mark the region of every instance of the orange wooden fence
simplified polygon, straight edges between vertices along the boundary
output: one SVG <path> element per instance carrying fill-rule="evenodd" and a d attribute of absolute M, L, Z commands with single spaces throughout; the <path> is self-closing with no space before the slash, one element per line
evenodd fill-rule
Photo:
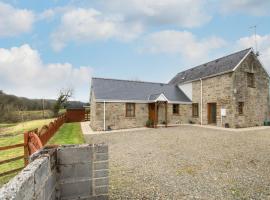
<path fill-rule="evenodd" d="M 4 160 L 0 161 L 0 165 L 15 161 L 17 160 L 24 159 L 24 161 L 25 167 L 28 163 L 28 159 L 30 155 L 31 155 L 40 149 L 47 144 L 47 143 L 57 131 L 66 121 L 66 114 L 63 114 L 56 119 L 48 125 L 43 126 L 40 130 L 39 132 L 38 129 L 32 130 L 24 133 L 24 143 L 16 144 L 8 146 L 4 146 L 0 147 L 0 151 L 3 151 L 16 148 L 24 148 L 24 155 L 22 155 Z M 14 169 L 1 173 L 0 172 L 0 177 L 22 170 L 24 168 L 22 167 Z"/>

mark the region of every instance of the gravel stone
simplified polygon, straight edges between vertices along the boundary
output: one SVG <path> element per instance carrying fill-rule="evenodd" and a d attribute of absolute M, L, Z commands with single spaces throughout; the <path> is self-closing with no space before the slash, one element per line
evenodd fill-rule
<path fill-rule="evenodd" d="M 87 142 L 92 143 L 106 142 L 109 146 L 109 181 L 110 187 L 109 191 L 110 199 L 218 199 L 270 199 L 270 133 L 269 129 L 243 132 L 234 132 L 189 126 L 178 127 L 151 129 L 144 131 L 109 133 L 98 135 L 86 135 Z"/>

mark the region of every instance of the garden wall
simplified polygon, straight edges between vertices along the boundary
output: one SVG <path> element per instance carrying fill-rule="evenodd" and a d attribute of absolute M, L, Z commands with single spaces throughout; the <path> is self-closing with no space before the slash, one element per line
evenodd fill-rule
<path fill-rule="evenodd" d="M 57 148 L 46 148 L 39 152 L 32 155 L 30 163 L 26 168 L 0 189 L 0 199 L 7 200 L 17 200 L 40 199 L 48 200 L 61 199 L 65 200 L 74 199 L 108 199 L 108 146 L 103 144 L 95 144 L 93 145 L 73 145 L 61 146 Z"/>

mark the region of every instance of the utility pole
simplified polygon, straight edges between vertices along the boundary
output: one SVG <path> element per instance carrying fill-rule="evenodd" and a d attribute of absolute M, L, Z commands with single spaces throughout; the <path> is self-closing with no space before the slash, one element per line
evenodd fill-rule
<path fill-rule="evenodd" d="M 43 120 L 45 118 L 44 107 L 44 98 L 42 98 L 42 102 L 43 114 Z"/>

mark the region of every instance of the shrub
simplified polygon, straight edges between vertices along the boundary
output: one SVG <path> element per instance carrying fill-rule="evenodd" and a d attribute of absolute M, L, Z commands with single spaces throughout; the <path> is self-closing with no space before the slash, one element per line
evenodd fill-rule
<path fill-rule="evenodd" d="M 153 125 L 153 121 L 149 119 L 146 121 L 146 126 L 148 127 L 152 127 Z"/>

